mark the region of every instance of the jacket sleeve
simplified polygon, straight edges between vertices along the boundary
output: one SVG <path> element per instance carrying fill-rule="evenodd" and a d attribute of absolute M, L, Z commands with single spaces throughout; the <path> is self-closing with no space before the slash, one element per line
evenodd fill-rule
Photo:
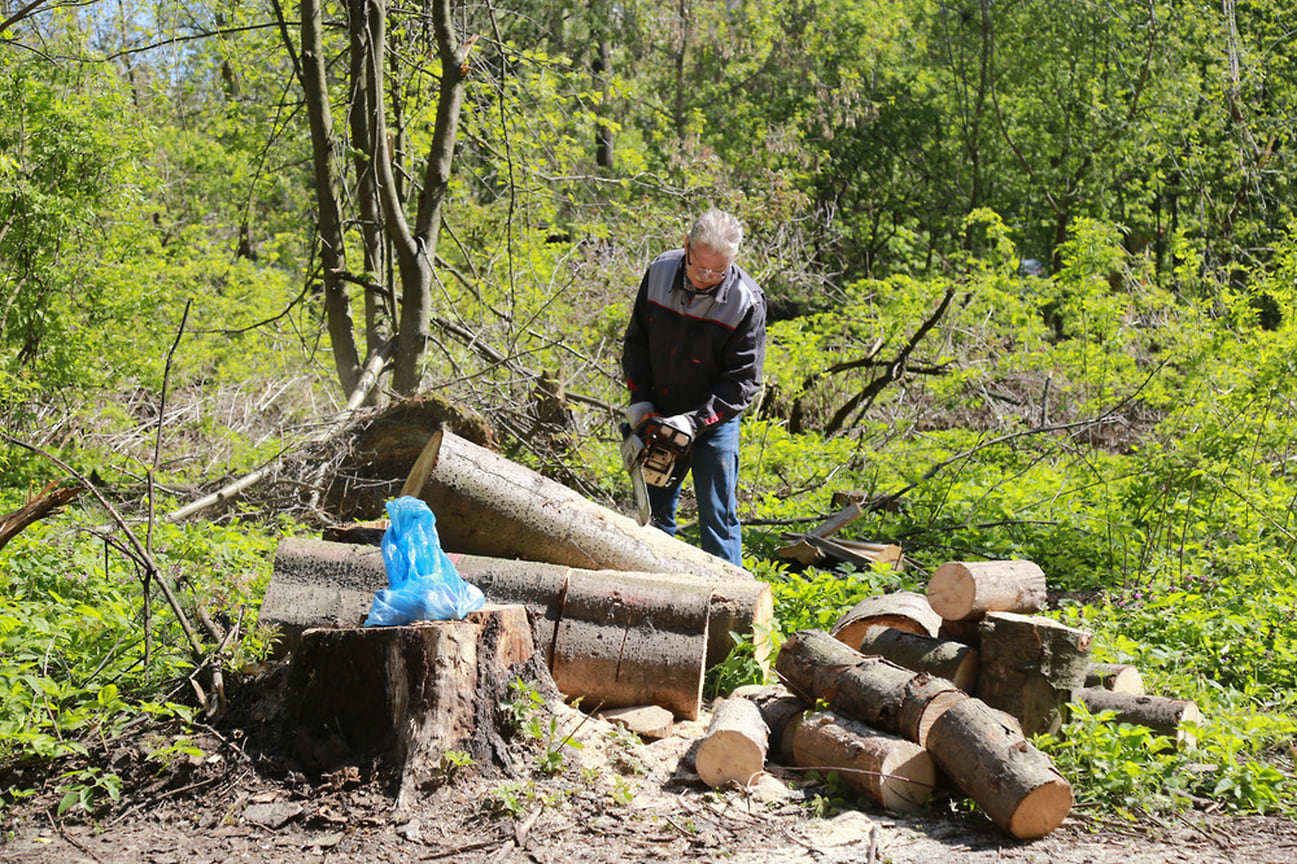
<path fill-rule="evenodd" d="M 695 429 L 699 433 L 735 417 L 751 404 L 761 386 L 764 362 L 766 309 L 763 295 L 758 293 L 752 307 L 723 347 L 723 365 L 726 372 L 718 379 L 704 402 L 689 413 Z"/>

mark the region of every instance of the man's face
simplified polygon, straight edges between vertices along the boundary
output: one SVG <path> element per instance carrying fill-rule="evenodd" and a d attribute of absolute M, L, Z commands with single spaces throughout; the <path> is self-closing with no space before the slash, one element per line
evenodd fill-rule
<path fill-rule="evenodd" d="M 694 245 L 686 238 L 685 247 L 686 266 L 685 274 L 696 290 L 707 291 L 722 283 L 731 261 L 706 245 Z"/>

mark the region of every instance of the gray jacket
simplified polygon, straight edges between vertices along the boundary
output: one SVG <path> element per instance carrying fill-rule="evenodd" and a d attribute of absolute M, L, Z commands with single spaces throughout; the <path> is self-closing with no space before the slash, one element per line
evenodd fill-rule
<path fill-rule="evenodd" d="M 675 249 L 662 254 L 649 265 L 640 285 L 625 336 L 622 363 L 632 402 L 649 401 L 664 415 L 687 414 L 698 434 L 739 414 L 750 405 L 761 384 L 764 359 L 766 307 L 763 291 L 747 273 L 732 263 L 722 283 L 706 293 L 695 292 L 685 277 L 684 249 Z"/>

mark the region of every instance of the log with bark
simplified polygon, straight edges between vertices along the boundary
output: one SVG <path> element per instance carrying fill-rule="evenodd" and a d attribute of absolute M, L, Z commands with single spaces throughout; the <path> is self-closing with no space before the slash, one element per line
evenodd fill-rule
<path fill-rule="evenodd" d="M 1103 688 L 1082 688 L 1076 696 L 1091 713 L 1116 711 L 1115 722 L 1127 723 L 1146 727 L 1158 734 L 1172 738 L 1179 744 L 1191 747 L 1196 741 L 1195 725 L 1201 722 L 1201 713 L 1195 701 L 1185 699 L 1111 691 Z"/>
<path fill-rule="evenodd" d="M 770 733 L 756 704 L 745 698 L 732 696 L 717 705 L 705 737 L 700 742 L 694 758 L 695 767 L 700 779 L 713 789 L 733 781 L 746 788 L 764 769 Z"/>
<path fill-rule="evenodd" d="M 576 492 L 494 452 L 447 432 L 442 439 L 437 465 L 427 476 L 421 496 L 435 514 L 442 544 L 447 551 L 502 558 L 517 558 L 582 568 L 665 573 L 683 572 L 720 579 L 752 579 L 751 573 L 649 526 L 639 526 L 634 519 L 592 502 Z"/>
<path fill-rule="evenodd" d="M 1145 692 L 1142 675 L 1137 667 L 1128 664 L 1110 663 L 1091 663 L 1087 670 L 1084 686 L 1088 688 L 1100 688 L 1115 692 L 1141 695 Z"/>
<path fill-rule="evenodd" d="M 749 700 L 756 705 L 769 732 L 767 759 L 784 764 L 791 763 L 793 757 L 792 736 L 800 719 L 812 706 L 794 695 L 786 688 L 778 684 L 766 685 L 755 684 L 737 687 L 731 695 Z"/>
<path fill-rule="evenodd" d="M 1035 839 L 1046 835 L 1058 827 L 1070 811 L 1073 801 L 1072 787 L 1053 765 L 1049 757 L 1037 749 L 1016 730 L 1006 725 L 979 699 L 967 697 L 948 708 L 937 718 L 929 731 L 926 747 L 939 769 L 979 805 L 994 823 L 1018 839 Z"/>
<path fill-rule="evenodd" d="M 660 705 L 686 721 L 696 719 L 700 712 L 707 646 L 710 587 L 660 578 L 618 579 L 616 573 L 572 570 L 553 640 L 551 671 L 558 690 L 571 697 L 579 697 L 585 710 L 622 707 L 648 703 Z"/>
<path fill-rule="evenodd" d="M 1083 686 L 1089 665 L 1090 633 L 1040 616 L 1029 616 L 1006 612 L 991 612 L 981 623 L 981 656 L 976 695 L 991 706 L 1004 710 L 1018 719 L 1028 736 L 1043 732 L 1056 732 L 1066 720 L 1066 705 Z"/>
<path fill-rule="evenodd" d="M 790 691 L 805 701 L 825 700 L 834 711 L 852 717 L 880 730 L 900 735 L 923 746 L 933 722 L 949 706 L 968 697 L 949 681 L 907 669 L 877 656 L 865 656 L 821 630 L 802 630 L 788 638 L 777 655 L 776 670 Z"/>
<path fill-rule="evenodd" d="M 977 618 L 988 612 L 1001 611 L 1020 613 L 1034 613 L 1044 609 L 1046 600 L 1046 582 L 1042 569 L 1032 562 L 1023 560 L 1006 561 L 949 562 L 942 565 L 932 574 L 927 589 L 927 598 L 932 608 L 944 619 L 958 621 Z"/>
<path fill-rule="evenodd" d="M 926 596 L 914 592 L 897 591 L 864 598 L 839 618 L 830 629 L 829 633 L 852 648 L 858 648 L 865 633 L 872 626 L 880 625 L 908 632 L 930 636 L 936 636 L 941 625 L 941 618 L 930 605 Z"/>
<path fill-rule="evenodd" d="M 909 632 L 888 626 L 874 625 L 866 630 L 858 649 L 863 655 L 876 654 L 908 669 L 946 679 L 965 692 L 971 692 L 976 684 L 979 665 L 979 654 L 977 650 L 962 643 L 926 635 Z"/>
<path fill-rule="evenodd" d="M 388 585 L 380 548 L 374 546 L 328 542 L 306 538 L 284 538 L 278 545 L 271 579 L 261 608 L 261 621 L 280 627 L 283 650 L 290 650 L 300 632 L 310 627 L 355 625 L 364 621 L 375 591 Z M 665 579 L 710 589 L 706 600 L 709 618 L 707 660 L 709 668 L 723 661 L 734 646 L 731 632 L 752 638 L 755 659 L 764 670 L 769 668 L 770 643 L 774 614 L 770 584 L 754 579 L 718 580 L 686 574 L 617 573 L 616 580 Z M 461 576 L 481 588 L 491 602 L 525 604 L 547 628 L 550 635 L 537 638 L 548 658 L 571 575 L 600 571 L 575 571 L 567 566 L 457 554 L 451 556 Z"/>
<path fill-rule="evenodd" d="M 504 739 L 507 724 L 501 705 L 509 696 L 509 682 L 516 678 L 536 682 L 539 692 L 557 695 L 532 640 L 524 607 L 490 605 L 461 621 L 419 622 L 410 626 L 312 629 L 303 634 L 288 666 L 285 690 L 285 734 L 296 743 L 297 756 L 311 770 L 324 771 L 361 756 L 385 759 L 400 779 L 398 809 L 406 809 L 426 788 L 439 782 L 441 758 L 449 749 L 468 753 L 478 766 L 511 767 Z"/>
<path fill-rule="evenodd" d="M 794 757 L 797 766 L 816 769 L 824 773 L 834 770 L 845 783 L 868 799 L 892 812 L 904 813 L 918 811 L 928 802 L 937 781 L 932 757 L 924 748 L 906 739 L 879 731 L 847 716 L 833 712 L 811 712 L 797 724 L 793 740 Z"/>

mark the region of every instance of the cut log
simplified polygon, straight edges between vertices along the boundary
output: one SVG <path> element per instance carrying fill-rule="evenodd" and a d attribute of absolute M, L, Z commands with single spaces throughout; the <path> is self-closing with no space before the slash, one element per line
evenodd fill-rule
<path fill-rule="evenodd" d="M 927 803 L 935 786 L 936 774 L 932 758 L 925 749 L 910 741 L 877 730 L 845 716 L 831 712 L 811 712 L 796 727 L 793 743 L 796 765 L 825 772 L 836 771 L 844 782 L 869 800 L 892 812 L 903 813 L 918 811 Z"/>
<path fill-rule="evenodd" d="M 500 703 L 508 698 L 508 683 L 515 676 L 539 682 L 541 691 L 557 696 L 532 641 L 525 608 L 518 606 L 488 606 L 459 621 L 423 622 L 408 626 L 314 629 L 305 631 L 288 667 L 285 691 L 286 734 L 298 742 L 298 757 L 314 770 L 327 771 L 337 763 L 354 760 L 357 753 L 386 760 L 401 778 L 397 809 L 409 807 L 423 789 L 438 782 L 441 757 L 450 749 L 469 753 L 478 765 L 511 765 L 500 731 L 505 724 Z"/>
<path fill-rule="evenodd" d="M 823 698 L 833 710 L 885 732 L 897 734 L 922 746 L 936 717 L 953 703 L 968 697 L 949 681 L 907 669 L 877 656 L 864 656 L 821 630 L 804 630 L 794 634 L 783 645 L 776 660 L 776 670 L 791 692 L 809 703 Z"/>
<path fill-rule="evenodd" d="M 745 685 L 734 690 L 731 696 L 748 699 L 756 705 L 769 732 L 767 759 L 780 764 L 792 764 L 793 756 L 792 740 L 797 724 L 811 706 L 780 685 Z"/>
<path fill-rule="evenodd" d="M 657 705 L 642 705 L 597 712 L 596 716 L 648 739 L 660 739 L 668 737 L 674 727 L 674 717 L 670 711 Z"/>
<path fill-rule="evenodd" d="M 1116 692 L 1140 695 L 1145 693 L 1142 675 L 1137 667 L 1127 664 L 1103 663 L 1091 663 L 1087 670 L 1084 686 L 1088 688 L 1100 688 Z"/>
<path fill-rule="evenodd" d="M 695 767 L 700 778 L 709 786 L 714 788 L 732 781 L 746 787 L 763 771 L 768 747 L 769 731 L 757 706 L 750 700 L 739 697 L 732 697 L 717 704 L 706 735 L 700 743 L 695 756 Z"/>
<path fill-rule="evenodd" d="M 651 526 L 639 526 L 634 519 L 593 503 L 571 489 L 447 431 L 442 439 L 438 461 L 427 477 L 421 496 L 435 513 L 442 544 L 447 551 L 503 558 L 516 558 L 582 568 L 663 573 L 683 572 L 720 579 L 752 579 L 750 572 L 674 538 Z"/>
<path fill-rule="evenodd" d="M 858 649 L 863 655 L 876 654 L 908 669 L 924 672 L 950 681 L 959 689 L 970 693 L 976 685 L 979 662 L 979 652 L 968 645 L 931 636 L 904 631 L 893 627 L 874 625 L 866 630 Z"/>
<path fill-rule="evenodd" d="M 1115 721 L 1147 727 L 1158 734 L 1172 738 L 1179 744 L 1191 746 L 1196 742 L 1196 733 L 1191 727 L 1201 722 L 1201 713 L 1195 701 L 1158 696 L 1116 692 L 1101 688 L 1082 688 L 1076 696 L 1092 714 L 1107 711 L 1116 711 Z"/>
<path fill-rule="evenodd" d="M 1040 616 L 1027 616 L 1005 612 L 992 612 L 982 621 L 981 658 L 976 695 L 991 706 L 1001 709 L 1018 718 L 1026 735 L 1057 731 L 1066 719 L 1066 705 L 1083 686 L 1089 665 L 1090 633 Z"/>
<path fill-rule="evenodd" d="M 301 632 L 310 627 L 345 626 L 362 624 L 373 601 L 374 592 L 388 585 L 380 548 L 376 546 L 335 543 L 304 538 L 284 538 L 278 545 L 271 579 L 260 612 L 262 622 L 280 627 L 281 642 L 276 649 L 290 652 Z M 686 574 L 620 574 L 617 579 L 664 579 L 711 587 L 707 600 L 709 617 L 708 668 L 722 662 L 734 645 L 731 632 L 752 636 L 755 660 L 765 670 L 769 669 L 774 612 L 770 584 L 752 579 L 718 580 Z M 559 565 L 456 554 L 450 555 L 462 577 L 482 589 L 490 602 L 525 604 L 550 632 L 537 636 L 548 660 L 552 660 L 553 631 L 560 616 L 571 568 Z"/>
<path fill-rule="evenodd" d="M 930 636 L 936 636 L 942 621 L 923 595 L 906 591 L 898 591 L 864 598 L 838 619 L 831 627 L 830 634 L 853 649 L 858 649 L 866 631 L 873 626 L 891 627 L 902 631 Z"/>
<path fill-rule="evenodd" d="M 710 586 L 643 578 L 632 581 L 616 578 L 619 574 L 573 569 L 554 637 L 551 671 L 559 690 L 569 696 L 579 696 L 586 711 L 652 703 L 663 707 L 682 719 L 697 720 L 701 704 L 707 644 Z"/>
<path fill-rule="evenodd" d="M 985 811 L 991 821 L 1018 839 L 1035 839 L 1046 835 L 1058 827 L 1070 811 L 1073 801 L 1072 787 L 1053 765 L 1050 759 L 1014 730 L 1005 726 L 981 700 L 969 697 L 950 707 L 938 717 L 928 733 L 927 748 L 938 768 Z"/>
<path fill-rule="evenodd" d="M 1046 582 L 1042 569 L 1032 562 L 1023 560 L 1007 561 L 949 562 L 940 566 L 932 575 L 927 588 L 927 598 L 931 606 L 942 618 L 954 621 L 975 618 L 992 611 L 1032 613 L 1044 610 L 1046 601 Z"/>

